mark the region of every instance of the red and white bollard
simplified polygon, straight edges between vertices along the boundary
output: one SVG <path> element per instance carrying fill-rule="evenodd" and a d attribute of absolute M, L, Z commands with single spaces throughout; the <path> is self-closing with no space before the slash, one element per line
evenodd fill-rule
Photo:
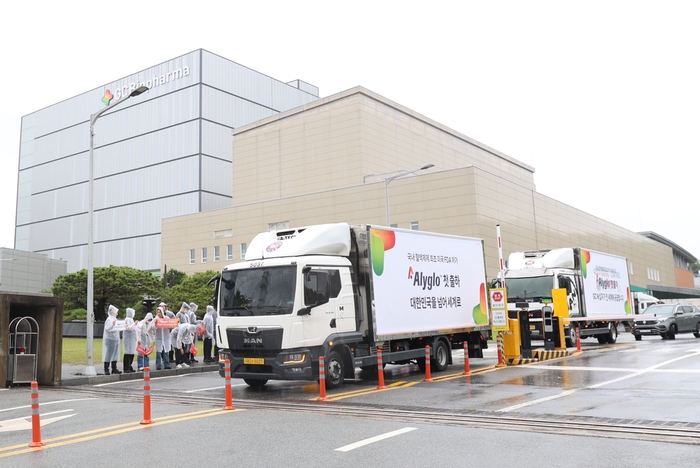
<path fill-rule="evenodd" d="M 38 391 L 38 383 L 34 380 L 31 384 L 31 397 L 32 405 L 31 403 L 32 413 L 32 441 L 29 445 L 29 447 L 38 447 L 46 445 L 41 441 L 40 420 L 39 404 Z"/>
<path fill-rule="evenodd" d="M 464 351 L 464 370 L 463 375 L 470 375 L 469 353 L 468 350 L 468 342 L 464 341 L 463 345 Z"/>
<path fill-rule="evenodd" d="M 430 359 L 430 346 L 426 344 L 425 351 L 425 372 L 426 376 L 425 377 L 424 382 L 434 382 L 431 378 Z"/>
<path fill-rule="evenodd" d="M 319 356 L 319 381 L 320 395 L 317 401 L 327 401 L 326 391 L 325 372 L 325 360 L 324 356 Z"/>
<path fill-rule="evenodd" d="M 581 346 L 580 332 L 580 328 L 578 327 L 576 327 L 576 340 L 577 352 L 581 352 L 582 351 Z"/>
<path fill-rule="evenodd" d="M 497 367 L 504 367 L 506 366 L 504 356 L 503 343 L 503 339 L 502 332 L 498 332 L 497 337 L 497 342 L 498 362 L 496 366 Z"/>
<path fill-rule="evenodd" d="M 378 377 L 378 385 L 377 389 L 385 389 L 384 374 L 384 370 L 382 352 L 382 347 L 378 347 L 377 354 Z"/>
<path fill-rule="evenodd" d="M 143 370 L 144 376 L 144 415 L 143 420 L 139 423 L 143 425 L 155 423 L 151 418 L 151 412 L 150 389 L 150 368 L 145 366 Z"/>
<path fill-rule="evenodd" d="M 225 370 L 225 403 L 224 410 L 231 410 L 235 409 L 232 402 L 231 376 L 230 363 L 230 359 L 226 359 L 224 368 Z"/>

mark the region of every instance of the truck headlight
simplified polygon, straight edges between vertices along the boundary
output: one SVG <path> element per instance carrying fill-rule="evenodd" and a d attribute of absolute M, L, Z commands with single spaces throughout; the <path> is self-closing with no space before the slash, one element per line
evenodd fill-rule
<path fill-rule="evenodd" d="M 305 362 L 306 358 L 306 354 L 291 354 L 286 356 L 283 362 L 283 364 L 299 364 Z"/>

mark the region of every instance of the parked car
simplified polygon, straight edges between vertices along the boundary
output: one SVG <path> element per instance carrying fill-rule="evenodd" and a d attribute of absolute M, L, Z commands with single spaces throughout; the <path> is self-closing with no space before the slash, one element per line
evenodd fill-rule
<path fill-rule="evenodd" d="M 643 335 L 659 335 L 664 339 L 674 340 L 677 333 L 693 333 L 695 337 L 700 338 L 700 309 L 693 305 L 687 304 L 656 304 L 650 306 L 641 314 L 636 316 L 634 323 L 634 327 L 632 331 L 637 341 L 641 340 Z"/>

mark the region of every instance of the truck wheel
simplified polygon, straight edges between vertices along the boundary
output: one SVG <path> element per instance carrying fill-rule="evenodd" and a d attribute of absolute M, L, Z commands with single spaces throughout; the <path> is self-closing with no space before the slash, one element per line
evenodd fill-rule
<path fill-rule="evenodd" d="M 441 372 L 446 370 L 448 366 L 449 362 L 450 354 L 450 350 L 443 340 L 439 340 L 435 345 L 434 355 L 431 361 L 431 367 L 433 367 L 436 372 Z"/>
<path fill-rule="evenodd" d="M 333 350 L 328 356 L 326 360 L 326 386 L 330 389 L 339 387 L 344 382 L 344 363 L 339 353 Z"/>
<path fill-rule="evenodd" d="M 667 333 L 667 338 L 670 340 L 675 340 L 675 336 L 677 332 L 677 329 L 675 324 L 672 324 L 670 327 L 668 332 Z"/>
<path fill-rule="evenodd" d="M 576 345 L 576 328 L 573 324 L 571 325 L 570 325 L 568 334 L 566 338 L 566 346 L 569 347 L 575 347 Z"/>
<path fill-rule="evenodd" d="M 603 335 L 597 335 L 596 337 L 599 344 L 604 344 L 608 343 L 609 338 L 607 334 Z"/>
<path fill-rule="evenodd" d="M 696 325 L 695 330 L 693 333 L 696 338 L 700 338 L 700 323 L 699 321 Z"/>
<path fill-rule="evenodd" d="M 607 342 L 610 344 L 615 344 L 618 337 L 618 334 L 617 323 L 611 323 L 610 326 L 609 334 L 607 336 Z"/>
<path fill-rule="evenodd" d="M 633 335 L 635 336 L 635 340 L 637 341 L 641 341 L 642 339 L 642 335 Z"/>
<path fill-rule="evenodd" d="M 244 382 L 251 387 L 256 388 L 260 388 L 262 387 L 267 383 L 268 379 L 260 379 L 244 378 Z"/>

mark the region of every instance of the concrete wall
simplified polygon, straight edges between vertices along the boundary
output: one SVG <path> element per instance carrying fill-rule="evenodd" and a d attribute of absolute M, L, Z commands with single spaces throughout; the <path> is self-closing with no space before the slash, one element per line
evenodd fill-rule
<path fill-rule="evenodd" d="M 28 316 L 37 321 L 39 327 L 37 365 L 37 382 L 41 385 L 61 385 L 62 349 L 63 300 L 52 295 L 34 294 L 0 293 L 0 384 L 5 386 L 8 379 L 8 359 L 13 359 L 9 349 L 10 339 L 9 325 L 14 318 Z"/>

